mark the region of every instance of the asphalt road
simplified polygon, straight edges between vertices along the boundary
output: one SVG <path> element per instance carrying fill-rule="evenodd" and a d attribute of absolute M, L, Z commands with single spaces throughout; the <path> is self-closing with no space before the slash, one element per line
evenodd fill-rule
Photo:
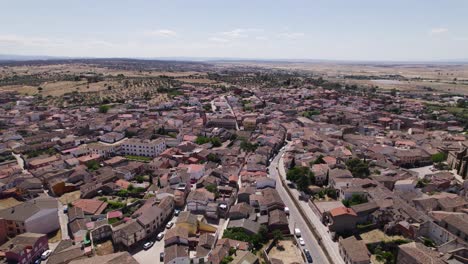
<path fill-rule="evenodd" d="M 280 181 L 279 174 L 277 168 L 280 160 L 285 150 L 279 152 L 277 156 L 273 159 L 269 167 L 269 176 L 277 181 L 276 186 L 277 191 L 282 198 L 285 204 L 290 210 L 289 223 L 291 233 L 294 233 L 294 229 L 298 227 L 301 231 L 301 234 L 305 241 L 305 245 L 303 248 L 301 245 L 301 252 L 305 247 L 309 250 L 312 256 L 314 263 L 329 263 L 328 260 L 311 231 L 306 224 L 305 220 L 304 220 L 288 194 L 284 188 Z"/>

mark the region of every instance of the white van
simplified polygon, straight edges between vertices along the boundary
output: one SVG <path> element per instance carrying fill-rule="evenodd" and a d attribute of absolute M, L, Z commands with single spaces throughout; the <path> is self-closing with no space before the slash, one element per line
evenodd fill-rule
<path fill-rule="evenodd" d="M 295 228 L 294 233 L 296 237 L 301 237 L 301 232 L 299 228 Z"/>

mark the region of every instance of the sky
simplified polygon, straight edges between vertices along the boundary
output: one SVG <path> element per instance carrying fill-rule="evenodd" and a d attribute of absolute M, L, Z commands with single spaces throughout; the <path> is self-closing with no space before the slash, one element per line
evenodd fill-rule
<path fill-rule="evenodd" d="M 468 1 L 464 0 L 243 0 L 176 0 L 158 1 L 82 0 L 78 1 L 50 0 L 0 0 L 0 54 L 64 56 L 73 57 L 120 57 L 143 58 L 176 57 L 270 59 L 286 59 L 419 61 L 468 59 Z"/>

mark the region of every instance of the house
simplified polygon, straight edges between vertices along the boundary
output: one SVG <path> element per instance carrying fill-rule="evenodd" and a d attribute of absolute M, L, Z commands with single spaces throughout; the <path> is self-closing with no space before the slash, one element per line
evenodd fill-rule
<path fill-rule="evenodd" d="M 75 260 L 73 260 L 68 264 L 93 264 L 97 263 L 102 264 L 138 264 L 138 261 L 129 254 L 131 253 L 125 252 L 117 252 L 119 253 L 114 253 L 101 256 L 96 255 L 96 256 L 91 257 L 87 258 L 83 258 Z"/>
<path fill-rule="evenodd" d="M 189 264 L 190 260 L 188 246 L 178 245 L 175 245 L 177 244 L 166 247 L 164 250 L 164 263 L 167 264 Z"/>
<path fill-rule="evenodd" d="M 146 236 L 145 229 L 135 220 L 116 226 L 113 230 L 112 238 L 115 245 L 119 245 L 125 248 L 129 248 L 133 246 L 138 242 L 143 240 Z"/>
<path fill-rule="evenodd" d="M 256 208 L 263 214 L 267 214 L 271 211 L 277 209 L 284 210 L 285 205 L 278 193 L 275 189 L 269 188 L 262 190 L 259 194 L 255 193 L 257 194 L 250 195 L 250 205 L 251 205 Z"/>
<path fill-rule="evenodd" d="M 271 234 L 274 230 L 278 230 L 280 231 L 284 234 L 288 234 L 290 233 L 289 226 L 289 222 L 286 213 L 282 210 L 274 210 L 270 212 L 269 211 L 268 225 L 268 229 Z"/>
<path fill-rule="evenodd" d="M 75 240 L 76 241 L 83 241 L 87 232 L 87 228 L 86 225 L 87 221 L 85 218 L 84 213 L 82 209 L 78 207 L 70 207 L 72 208 L 68 208 L 68 224 L 69 232 L 71 235 Z"/>
<path fill-rule="evenodd" d="M 203 214 L 206 212 L 207 207 L 209 202 L 214 202 L 215 198 L 215 195 L 204 188 L 200 188 L 202 189 L 197 189 L 190 192 L 186 200 L 187 204 L 187 210 L 191 212 Z"/>
<path fill-rule="evenodd" d="M 43 252 L 49 249 L 48 240 L 46 234 L 30 233 L 29 232 L 18 235 L 7 242 L 0 246 L 0 253 L 5 256 L 6 260 L 11 263 L 33 263 L 36 259 L 40 257 Z"/>
<path fill-rule="evenodd" d="M 446 262 L 441 258 L 440 254 L 436 251 L 434 251 L 420 243 L 414 242 L 403 244 L 399 246 L 398 254 L 396 264 L 424 264 L 428 263 L 435 264 L 445 264 Z"/>
<path fill-rule="evenodd" d="M 338 233 L 345 232 L 349 230 L 353 230 L 355 227 L 358 219 L 356 214 L 353 209 L 344 207 L 339 207 L 333 209 L 326 213 L 325 217 L 329 223 L 329 227 L 330 231 Z"/>
<path fill-rule="evenodd" d="M 102 214 L 108 205 L 106 202 L 95 199 L 79 199 L 72 203 L 74 204 L 72 205 L 78 207 L 83 210 L 84 213 L 88 215 L 98 215 Z"/>
<path fill-rule="evenodd" d="M 256 179 L 255 184 L 255 185 L 257 189 L 274 188 L 272 189 L 276 188 L 276 182 L 274 179 L 267 177 L 261 177 Z"/>
<path fill-rule="evenodd" d="M 345 239 L 341 238 L 339 240 L 339 252 L 346 264 L 371 264 L 370 258 L 371 254 L 362 240 L 358 240 L 353 236 L 352 236 Z"/>
<path fill-rule="evenodd" d="M 19 234 L 28 232 L 33 233 L 47 234 L 57 230 L 60 228 L 58 213 L 58 201 L 52 198 L 38 198 L 36 199 L 27 201 L 23 203 L 0 211 L 0 234 L 5 237 L 0 238 L 3 242 L 6 236 L 13 237 Z"/>
<path fill-rule="evenodd" d="M 260 231 L 260 227 L 261 225 L 257 222 L 255 222 L 249 219 L 240 219 L 238 220 L 233 220 L 229 221 L 228 228 L 239 228 L 243 229 L 246 233 L 251 235 L 256 234 Z"/>
<path fill-rule="evenodd" d="M 230 245 L 227 241 L 224 241 L 224 243 L 217 243 L 215 247 L 209 254 L 208 259 L 209 263 L 216 264 L 221 264 L 222 260 L 227 256 L 229 255 Z"/>
<path fill-rule="evenodd" d="M 164 242 L 164 247 L 168 247 L 172 245 L 184 245 L 188 246 L 189 244 L 189 231 L 184 227 L 180 225 L 172 228 L 167 231 L 165 235 Z"/>
<path fill-rule="evenodd" d="M 237 250 L 235 254 L 234 259 L 230 262 L 233 264 L 258 264 L 260 263 L 258 257 L 249 251 Z"/>
<path fill-rule="evenodd" d="M 158 230 L 163 225 L 165 218 L 163 215 L 163 210 L 157 206 L 152 206 L 144 209 L 141 214 L 137 219 L 138 223 L 143 227 L 145 231 L 147 236 L 152 234 Z"/>
<path fill-rule="evenodd" d="M 176 226 L 182 227 L 187 230 L 189 234 L 194 235 L 197 233 L 198 229 L 198 221 L 197 217 L 189 212 L 184 212 L 181 212 L 176 222 Z"/>
<path fill-rule="evenodd" d="M 394 191 L 408 192 L 413 191 L 414 191 L 417 183 L 417 181 L 413 179 L 406 179 L 404 180 L 399 180 L 395 182 L 394 187 Z"/>
<path fill-rule="evenodd" d="M 329 167 L 327 164 L 313 164 L 311 170 L 315 176 L 315 183 L 320 186 L 326 184 L 327 178 L 328 177 L 330 168 Z"/>
<path fill-rule="evenodd" d="M 468 220 L 465 218 L 458 215 L 453 214 L 446 217 L 442 219 L 441 224 L 442 228 L 443 227 L 458 237 L 462 240 L 466 242 L 468 242 Z"/>
<path fill-rule="evenodd" d="M 153 140 L 144 140 L 135 138 L 131 138 L 123 142 L 121 146 L 121 153 L 124 155 L 142 156 L 151 157 L 155 157 L 161 154 L 166 148 L 166 144 L 164 139 L 160 138 Z"/>
<path fill-rule="evenodd" d="M 86 257 L 87 254 L 80 244 L 75 243 L 73 240 L 68 239 L 66 240 L 61 240 L 49 257 L 47 261 L 48 264 L 57 264 L 68 263 L 74 260 L 81 258 Z"/>
<path fill-rule="evenodd" d="M 229 217 L 231 220 L 235 220 L 244 218 L 248 218 L 249 216 L 255 212 L 255 209 L 247 203 L 242 202 L 232 206 L 229 211 Z"/>
<path fill-rule="evenodd" d="M 196 248 L 196 256 L 199 258 L 206 257 L 208 254 L 212 249 L 213 248 L 217 238 L 213 235 L 211 234 L 205 233 L 200 235 L 197 247 Z"/>
<path fill-rule="evenodd" d="M 105 219 L 101 219 L 103 220 L 96 220 L 98 221 L 88 223 L 87 225 L 91 239 L 94 241 L 92 242 L 98 242 L 106 240 L 113 237 L 112 236 L 113 231 L 111 226 L 107 220 Z"/>
<path fill-rule="evenodd" d="M 178 217 L 175 225 L 183 227 L 188 230 L 190 236 L 191 235 L 195 235 L 199 232 L 205 232 L 214 233 L 217 231 L 216 227 L 210 225 L 206 223 L 206 220 L 201 216 L 200 215 L 197 219 L 197 216 L 189 212 L 184 211 L 180 213 L 179 217 Z"/>
<path fill-rule="evenodd" d="M 121 140 L 126 136 L 122 133 L 116 132 L 110 132 L 100 136 L 99 135 L 99 140 L 106 143 L 114 143 L 119 141 Z"/>

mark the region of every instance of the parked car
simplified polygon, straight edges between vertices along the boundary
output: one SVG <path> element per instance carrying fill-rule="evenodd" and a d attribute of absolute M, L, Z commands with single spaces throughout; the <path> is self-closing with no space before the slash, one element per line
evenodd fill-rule
<path fill-rule="evenodd" d="M 313 261 L 312 257 L 309 251 L 310 250 L 304 249 L 304 254 L 306 258 L 308 263 L 312 263 Z"/>
<path fill-rule="evenodd" d="M 143 246 L 144 250 L 148 250 L 150 248 L 154 245 L 154 242 L 150 241 L 151 242 L 146 242 Z"/>
<path fill-rule="evenodd" d="M 68 206 L 64 206 L 63 211 L 63 213 L 67 214 L 68 210 Z"/>
<path fill-rule="evenodd" d="M 295 228 L 294 231 L 295 236 L 297 237 L 301 237 L 301 232 L 299 228 Z"/>
<path fill-rule="evenodd" d="M 49 249 L 45 251 L 44 251 L 41 256 L 42 261 L 43 260 L 46 260 L 50 255 L 52 252 L 53 251 Z"/>
<path fill-rule="evenodd" d="M 164 260 L 164 256 L 165 256 L 164 252 L 161 252 L 160 255 L 160 262 L 163 262 Z"/>
<path fill-rule="evenodd" d="M 40 259 L 42 258 L 39 258 L 35 260 L 34 263 L 35 264 L 40 264 L 42 260 Z"/>
<path fill-rule="evenodd" d="M 168 224 L 167 222 L 166 228 L 169 229 L 175 224 L 173 222 L 169 222 Z"/>
<path fill-rule="evenodd" d="M 305 246 L 305 242 L 303 238 L 301 236 L 298 240 L 300 245 L 303 246 Z"/>
<path fill-rule="evenodd" d="M 176 209 L 174 212 L 175 217 L 176 216 L 179 216 L 180 212 L 180 210 Z"/>
<path fill-rule="evenodd" d="M 288 215 L 290 214 L 290 209 L 287 207 L 285 207 L 284 210 L 285 214 Z"/>
<path fill-rule="evenodd" d="M 159 242 L 160 241 L 163 239 L 164 235 L 163 233 L 159 233 L 156 238 Z"/>

